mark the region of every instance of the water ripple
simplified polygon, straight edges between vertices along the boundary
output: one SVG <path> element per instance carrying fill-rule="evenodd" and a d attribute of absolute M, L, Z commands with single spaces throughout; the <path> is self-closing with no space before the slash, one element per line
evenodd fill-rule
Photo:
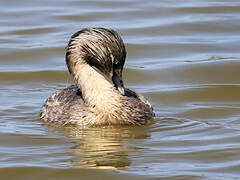
<path fill-rule="evenodd" d="M 0 21 L 1 25 L 0 34 L 0 99 L 2 103 L 0 107 L 0 158 L 1 164 L 0 173 L 2 179 L 49 179 L 49 177 L 57 179 L 80 179 L 96 179 L 100 178 L 121 179 L 238 179 L 240 170 L 239 156 L 240 152 L 240 94 L 240 70 L 239 36 L 240 4 L 237 0 L 222 1 L 205 0 L 191 1 L 153 1 L 133 0 L 115 1 L 111 0 L 103 1 L 46 1 L 28 1 L 24 0 L 20 2 L 16 1 L 1 1 L 0 12 Z M 56 90 L 63 88 L 73 83 L 65 64 L 65 48 L 69 38 L 75 31 L 88 26 L 98 26 L 116 29 L 122 36 L 128 52 L 126 64 L 123 75 L 126 86 L 144 94 L 154 106 L 156 117 L 148 125 L 139 127 L 111 127 L 82 129 L 75 127 L 59 127 L 55 125 L 45 124 L 39 120 L 39 111 L 46 98 Z"/>

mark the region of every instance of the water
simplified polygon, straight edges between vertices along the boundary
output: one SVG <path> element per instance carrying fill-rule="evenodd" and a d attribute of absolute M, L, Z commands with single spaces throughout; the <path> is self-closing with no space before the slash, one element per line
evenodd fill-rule
<path fill-rule="evenodd" d="M 102 178 L 119 179 L 240 179 L 240 173 L 240 63 L 240 33 L 240 2 L 236 0 L 202 0 L 190 1 L 164 0 L 159 2 L 151 0 L 147 1 L 135 0 L 114 1 L 110 0 L 104 1 L 46 1 L 13 1 L 0 1 L 0 98 L 1 102 L 0 111 L 0 169 L 1 179 L 98 179 Z M 55 90 L 63 88 L 71 84 L 72 80 L 67 71 L 65 64 L 65 48 L 70 36 L 81 28 L 94 26 L 112 28 L 118 31 L 125 41 L 128 53 L 124 76 L 126 86 L 144 94 L 154 106 L 156 116 L 152 124 L 140 127 L 91 128 L 83 130 L 71 127 L 60 127 L 44 125 L 39 119 L 39 111 L 46 98 L 52 94 Z"/>

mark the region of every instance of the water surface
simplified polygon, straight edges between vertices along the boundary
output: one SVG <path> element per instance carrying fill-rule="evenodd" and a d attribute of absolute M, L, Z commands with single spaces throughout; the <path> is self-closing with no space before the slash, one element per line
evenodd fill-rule
<path fill-rule="evenodd" d="M 133 0 L 115 1 L 111 0 L 103 1 L 46 1 L 13 1 L 0 1 L 0 98 L 1 102 L 0 111 L 0 174 L 3 179 L 93 179 L 107 178 L 114 179 L 238 179 L 240 175 L 240 68 L 240 2 L 236 0 L 201 0 L 180 2 L 175 0 L 152 1 Z M 60 127 L 45 125 L 39 119 L 39 111 L 46 98 L 52 94 L 55 90 L 63 88 L 73 83 L 65 64 L 65 48 L 70 37 L 73 33 L 85 27 L 101 27 L 112 28 L 118 31 L 124 39 L 128 52 L 126 64 L 124 71 L 124 78 L 126 86 L 144 94 L 154 106 L 156 116 L 152 124 L 140 127 L 125 127 L 81 129 L 72 127 Z"/>

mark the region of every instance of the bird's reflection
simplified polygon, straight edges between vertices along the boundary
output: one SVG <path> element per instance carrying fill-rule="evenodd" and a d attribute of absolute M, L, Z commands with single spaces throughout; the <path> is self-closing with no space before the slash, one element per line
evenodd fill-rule
<path fill-rule="evenodd" d="M 75 145 L 71 147 L 71 154 L 73 157 L 70 162 L 71 166 L 77 167 L 88 168 L 111 169 L 125 169 L 131 165 L 131 159 L 129 156 L 130 153 L 134 151 L 139 151 L 140 148 L 135 145 L 131 145 L 131 141 L 136 140 L 141 141 L 149 137 L 148 126 L 142 127 L 111 127 L 105 128 L 101 127 L 97 128 L 81 129 L 74 127 L 54 128 L 54 133 L 60 134 L 71 138 Z"/>

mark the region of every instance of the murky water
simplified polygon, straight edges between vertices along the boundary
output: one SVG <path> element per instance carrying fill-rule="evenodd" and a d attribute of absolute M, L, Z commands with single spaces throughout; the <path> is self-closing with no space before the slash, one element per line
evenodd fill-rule
<path fill-rule="evenodd" d="M 2 1 L 0 3 L 0 120 L 0 173 L 1 179 L 9 180 L 16 179 L 98 179 L 102 178 L 119 179 L 240 179 L 240 20 L 240 2 L 236 0 L 208 0 L 182 1 L 172 0 L 152 1 L 131 0 L 117 1 L 58 1 L 54 0 L 30 1 Z M 122 36 L 127 46 L 128 54 L 124 74 L 126 86 L 142 93 L 149 99 L 154 106 L 156 114 L 154 122 L 150 125 L 139 127 L 92 128 L 83 130 L 70 127 L 53 127 L 44 125 L 39 119 L 39 111 L 46 98 L 56 90 L 70 85 L 72 81 L 65 66 L 65 47 L 70 36 L 81 28 L 94 26 L 112 28 L 116 29 Z"/>

